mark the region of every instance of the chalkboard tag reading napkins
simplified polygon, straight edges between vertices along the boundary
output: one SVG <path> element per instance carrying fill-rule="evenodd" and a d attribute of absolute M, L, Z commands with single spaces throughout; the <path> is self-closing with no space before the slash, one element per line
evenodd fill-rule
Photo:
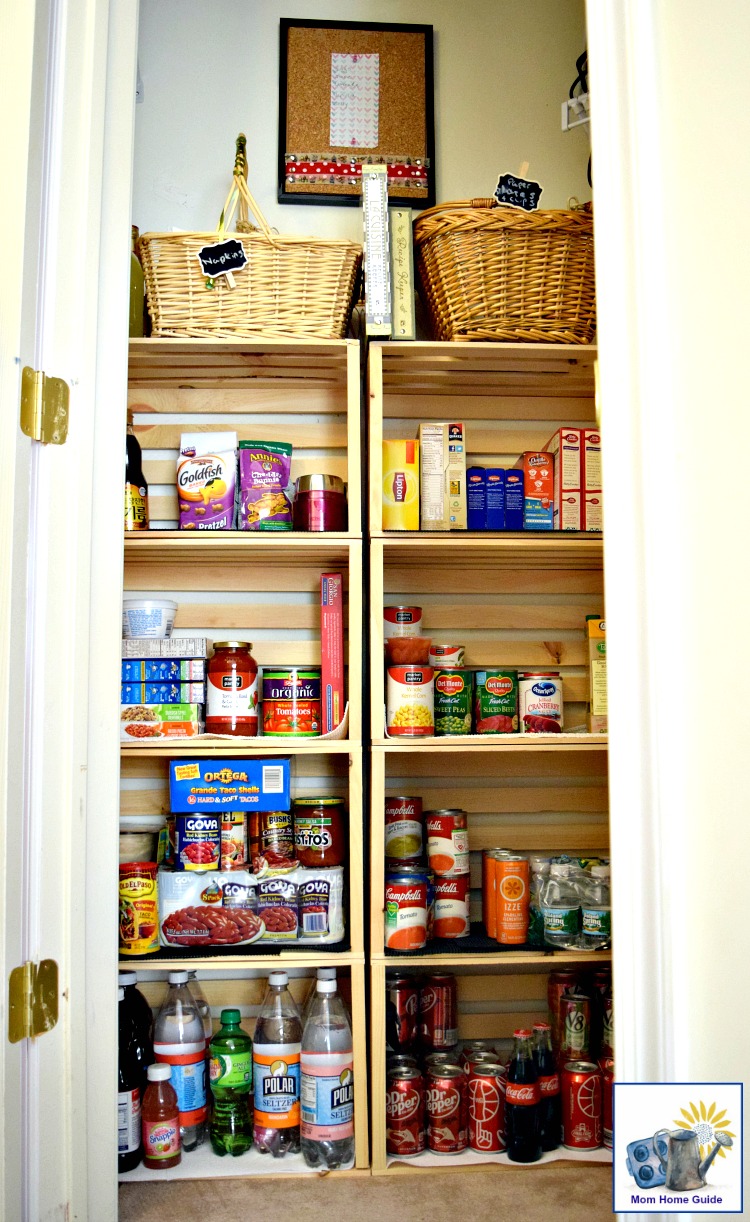
<path fill-rule="evenodd" d="M 494 194 L 499 203 L 520 207 L 528 211 L 537 209 L 543 189 L 539 183 L 509 174 L 503 174 L 499 179 Z"/>
<path fill-rule="evenodd" d="M 197 256 L 200 261 L 203 273 L 211 280 L 215 280 L 219 276 L 226 276 L 229 287 L 234 288 L 234 282 L 232 273 L 240 271 L 245 267 L 248 261 L 241 241 L 231 238 L 209 245 L 204 246 L 197 252 Z"/>

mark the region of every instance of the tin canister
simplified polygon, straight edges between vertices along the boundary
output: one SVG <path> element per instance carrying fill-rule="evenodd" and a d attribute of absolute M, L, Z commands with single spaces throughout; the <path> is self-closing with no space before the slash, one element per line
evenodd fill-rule
<path fill-rule="evenodd" d="M 400 870 L 387 873 L 385 881 L 384 926 L 384 941 L 386 949 L 408 952 L 421 949 L 426 945 L 428 934 L 427 930 L 428 910 L 428 873 L 415 870 Z"/>
<path fill-rule="evenodd" d="M 221 844 L 220 867 L 222 871 L 247 868 L 247 812 L 241 811 L 227 811 L 222 813 L 221 820 Z"/>
<path fill-rule="evenodd" d="M 510 850 L 501 848 L 484 849 L 482 860 L 482 918 L 486 931 L 490 937 L 497 939 L 496 875 L 495 870 L 495 864 L 497 860 L 513 855 Z"/>
<path fill-rule="evenodd" d="M 120 952 L 124 955 L 142 955 L 159 951 L 159 935 L 157 863 L 149 863 L 124 863 L 119 865 L 119 936 Z"/>
<path fill-rule="evenodd" d="M 420 859 L 423 851 L 423 827 L 422 798 L 417 796 L 386 797 L 384 810 L 385 826 L 385 858 L 393 860 Z"/>
<path fill-rule="evenodd" d="M 384 639 L 388 640 L 394 637 L 417 637 L 421 636 L 422 608 L 417 606 L 385 606 L 383 610 L 384 624 Z"/>
<path fill-rule="evenodd" d="M 437 669 L 447 669 L 462 668 L 464 665 L 465 645 L 437 644 L 432 643 L 430 647 L 428 658 L 429 665 Z"/>
<path fill-rule="evenodd" d="M 393 737 L 425 737 L 434 735 L 434 671 L 430 666 L 391 666 L 387 668 L 387 734 Z"/>
<path fill-rule="evenodd" d="M 321 735 L 321 667 L 300 668 L 290 667 L 286 668 L 263 668 L 262 692 L 263 696 L 263 734 L 285 737 L 313 737 Z"/>
<path fill-rule="evenodd" d="M 597 1065 L 584 1059 L 577 1059 L 566 1062 L 561 1073 L 561 1090 L 563 1145 L 568 1149 L 589 1150 L 601 1147 L 603 1137 L 602 1074 Z"/>
<path fill-rule="evenodd" d="M 474 671 L 455 666 L 447 669 L 437 669 L 434 673 L 434 711 L 436 736 L 469 735 L 472 729 L 472 715 Z"/>
<path fill-rule="evenodd" d="M 589 1054 L 591 1027 L 591 999 L 580 990 L 565 993 L 560 999 L 559 1006 L 560 1060 L 566 1060 L 587 1058 Z"/>
<path fill-rule="evenodd" d="M 451 877 L 470 874 L 469 847 L 466 812 L 457 809 L 425 811 L 425 825 L 427 833 L 427 848 L 429 865 L 436 876 Z"/>
<path fill-rule="evenodd" d="M 520 728 L 522 733 L 561 733 L 563 729 L 563 689 L 559 671 L 525 671 L 518 674 L 518 692 Z"/>
<path fill-rule="evenodd" d="M 475 671 L 475 730 L 476 734 L 516 733 L 519 727 L 518 712 L 518 675 L 514 670 L 485 669 Z"/>

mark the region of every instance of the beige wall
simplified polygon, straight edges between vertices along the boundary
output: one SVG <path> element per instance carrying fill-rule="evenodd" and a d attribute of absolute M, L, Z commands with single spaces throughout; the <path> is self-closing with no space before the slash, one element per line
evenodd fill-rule
<path fill-rule="evenodd" d="M 435 33 L 435 111 L 438 202 L 493 194 L 499 173 L 517 172 L 522 162 L 529 161 L 529 176 L 543 183 L 542 207 L 565 207 L 570 197 L 591 198 L 585 175 L 589 148 L 587 128 L 562 133 L 560 109 L 576 74 L 575 61 L 585 45 L 585 0 L 379 0 L 234 0 L 141 0 L 139 63 L 145 98 L 136 108 L 133 220 L 143 230 L 215 228 L 230 182 L 236 134 L 243 129 L 248 137 L 250 187 L 271 224 L 283 231 L 360 238 L 361 226 L 359 209 L 276 204 L 276 161 L 278 114 L 278 24 L 281 17 L 433 24 Z"/>

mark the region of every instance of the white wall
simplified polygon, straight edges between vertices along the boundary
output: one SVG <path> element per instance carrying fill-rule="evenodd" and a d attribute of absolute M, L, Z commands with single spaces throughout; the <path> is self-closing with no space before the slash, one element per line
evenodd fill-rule
<path fill-rule="evenodd" d="M 586 175 L 589 146 L 586 128 L 562 133 L 560 107 L 576 74 L 575 61 L 585 46 L 585 0 L 378 0 L 182 0 L 141 0 L 139 63 L 145 99 L 136 109 L 133 221 L 144 230 L 214 229 L 230 184 L 236 134 L 242 130 L 248 135 L 249 185 L 270 223 L 282 232 L 361 238 L 360 212 L 357 208 L 277 204 L 278 69 L 279 17 L 433 24 L 435 35 L 437 202 L 492 195 L 500 173 L 517 172 L 522 162 L 529 161 L 529 174 L 543 184 L 542 207 L 566 207 L 569 197 L 590 198 Z"/>

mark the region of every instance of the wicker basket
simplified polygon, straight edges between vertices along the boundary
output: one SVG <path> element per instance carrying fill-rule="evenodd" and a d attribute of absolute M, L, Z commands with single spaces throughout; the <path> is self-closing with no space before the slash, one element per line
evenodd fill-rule
<path fill-rule="evenodd" d="M 361 246 L 349 241 L 273 234 L 246 184 L 245 136 L 238 137 L 233 182 L 217 232 L 147 233 L 141 236 L 138 247 L 143 269 L 154 337 L 243 338 L 342 338 L 347 331 L 362 254 Z M 202 246 L 230 238 L 241 239 L 248 262 L 244 268 L 233 273 L 234 287 L 222 276 L 208 282 L 196 253 Z M 237 232 L 227 231 L 239 205 Z M 260 231 L 248 223 L 248 208 L 260 225 Z"/>
<path fill-rule="evenodd" d="M 532 211 L 497 204 L 495 200 L 479 199 L 441 205 L 424 212 L 414 222 L 415 254 L 422 294 L 436 339 L 456 340 L 573 343 L 587 344 L 593 342 L 596 320 L 592 213 L 588 210 Z"/>

